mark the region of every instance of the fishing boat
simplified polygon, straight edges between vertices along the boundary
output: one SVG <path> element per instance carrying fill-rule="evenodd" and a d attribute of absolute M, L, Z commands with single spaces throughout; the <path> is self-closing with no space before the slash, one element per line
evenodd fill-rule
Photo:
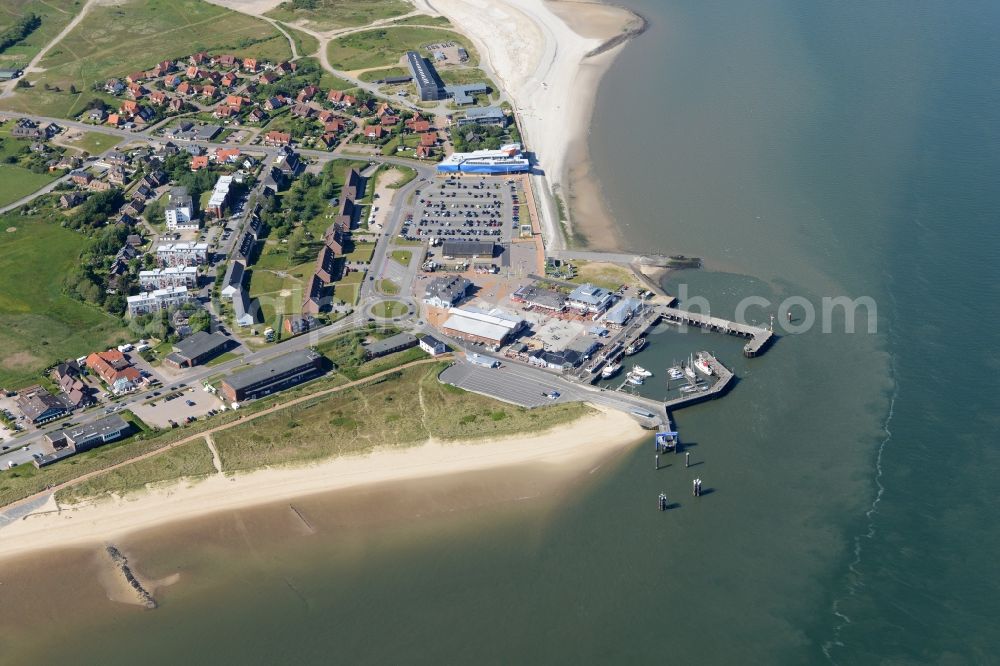
<path fill-rule="evenodd" d="M 643 349 L 646 345 L 646 338 L 639 338 L 631 344 L 626 347 L 625 352 L 626 355 L 632 355 L 637 353 Z"/>
<path fill-rule="evenodd" d="M 645 378 L 652 377 L 653 373 L 638 365 L 634 365 L 630 373 L 641 377 Z"/>
<path fill-rule="evenodd" d="M 603 369 L 601 373 L 602 378 L 608 379 L 614 376 L 622 368 L 621 364 L 612 361 L 607 364 Z"/>
<path fill-rule="evenodd" d="M 706 355 L 700 354 L 694 362 L 694 367 L 700 372 L 708 376 L 713 376 L 713 371 L 709 364 Z"/>

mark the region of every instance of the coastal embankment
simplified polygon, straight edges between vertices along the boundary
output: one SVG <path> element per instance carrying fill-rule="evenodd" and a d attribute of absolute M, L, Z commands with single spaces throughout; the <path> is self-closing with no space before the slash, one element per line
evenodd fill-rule
<path fill-rule="evenodd" d="M 341 489 L 522 465 L 539 465 L 552 472 L 573 475 L 592 470 L 601 459 L 638 441 L 645 433 L 635 420 L 620 412 L 595 408 L 595 412 L 570 424 L 537 434 L 471 442 L 428 441 L 425 445 L 401 450 L 378 450 L 366 456 L 342 457 L 309 466 L 271 468 L 240 475 L 218 474 L 195 480 L 191 479 L 125 496 L 60 507 L 53 497 L 37 511 L 0 529 L 0 558 L 19 556 L 35 551 L 104 543 L 130 533 L 219 512 L 248 508 Z"/>
<path fill-rule="evenodd" d="M 517 111 L 528 150 L 535 154 L 541 174 L 533 182 L 542 199 L 540 210 L 548 248 L 556 248 L 571 244 L 613 250 L 621 245 L 621 237 L 611 216 L 607 213 L 599 186 L 590 170 L 587 144 L 593 107 L 601 78 L 629 39 L 645 30 L 646 20 L 631 11 L 607 4 L 569 0 L 434 0 L 432 8 L 448 18 L 476 44 Z"/>

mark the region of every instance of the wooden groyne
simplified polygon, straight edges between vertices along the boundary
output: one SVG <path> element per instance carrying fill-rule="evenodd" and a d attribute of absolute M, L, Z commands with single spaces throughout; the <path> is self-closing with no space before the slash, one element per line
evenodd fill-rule
<path fill-rule="evenodd" d="M 774 335 L 772 329 L 727 320 L 709 315 L 691 312 L 667 306 L 656 306 L 661 316 L 666 320 L 676 323 L 699 327 L 716 332 L 750 339 L 743 348 L 744 356 L 751 358 L 757 356 L 764 351 L 773 339 Z"/>
<path fill-rule="evenodd" d="M 118 548 L 110 544 L 106 546 L 106 551 L 118 571 L 122 574 L 129 585 L 135 592 L 140 603 L 148 609 L 153 609 L 157 608 L 157 602 L 136 577 L 129 566 L 127 558 Z"/>

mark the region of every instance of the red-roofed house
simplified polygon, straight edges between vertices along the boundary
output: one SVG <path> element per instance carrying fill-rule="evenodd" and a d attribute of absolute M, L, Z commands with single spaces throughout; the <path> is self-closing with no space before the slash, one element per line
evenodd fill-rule
<path fill-rule="evenodd" d="M 258 63 L 257 59 L 253 58 L 245 58 L 243 61 L 243 68 L 250 72 L 256 72 L 258 68 Z"/>
<path fill-rule="evenodd" d="M 231 67 L 235 65 L 237 61 L 236 56 L 227 54 L 228 55 L 221 55 L 216 58 L 216 63 L 223 67 Z"/>
<path fill-rule="evenodd" d="M 125 115 L 130 116 L 134 116 L 138 111 L 139 107 L 137 102 L 132 100 L 124 100 L 119 109 L 119 113 Z"/>
<path fill-rule="evenodd" d="M 220 85 L 227 87 L 232 87 L 238 80 L 235 74 L 231 73 L 226 73 L 220 80 Z"/>
<path fill-rule="evenodd" d="M 379 140 L 385 137 L 388 133 L 386 129 L 380 125 L 374 125 L 366 128 L 365 131 L 365 137 L 367 138 Z"/>
<path fill-rule="evenodd" d="M 436 133 L 423 133 L 420 138 L 420 145 L 426 147 L 431 147 L 436 145 L 438 141 L 438 137 Z"/>
<path fill-rule="evenodd" d="M 312 85 L 308 85 L 301 90 L 298 94 L 296 99 L 300 102 L 307 102 L 312 100 L 320 91 L 317 87 Z"/>
<path fill-rule="evenodd" d="M 209 155 L 199 155 L 193 157 L 191 163 L 191 168 L 190 166 L 192 172 L 197 171 L 204 168 L 208 168 L 209 164 Z"/>
<path fill-rule="evenodd" d="M 244 103 L 244 98 L 238 95 L 228 95 L 225 100 L 225 104 L 238 110 L 241 109 Z"/>
<path fill-rule="evenodd" d="M 217 89 L 216 86 L 208 84 L 210 85 L 205 85 L 201 92 L 201 96 L 209 100 L 214 99 L 217 93 Z"/>
<path fill-rule="evenodd" d="M 159 91 L 154 91 L 150 96 L 150 101 L 154 104 L 160 105 L 165 104 L 168 98 L 165 92 Z"/>
<path fill-rule="evenodd" d="M 118 126 L 121 122 L 120 115 L 116 113 L 108 114 L 107 120 L 107 124 L 114 126 Z"/>
<path fill-rule="evenodd" d="M 221 104 L 216 107 L 213 113 L 214 117 L 221 119 L 231 118 L 237 115 L 237 110 L 224 104 Z"/>
<path fill-rule="evenodd" d="M 258 78 L 258 82 L 263 85 L 268 85 L 273 83 L 280 77 L 272 71 L 268 71 L 261 74 Z"/>
<path fill-rule="evenodd" d="M 283 146 L 290 145 L 291 141 L 291 134 L 277 131 L 270 131 L 265 134 L 264 143 L 267 146 Z"/>
<path fill-rule="evenodd" d="M 220 163 L 229 162 L 235 162 L 241 154 L 241 151 L 237 148 L 217 148 L 215 154 L 215 160 Z"/>
<path fill-rule="evenodd" d="M 417 159 L 425 159 L 429 158 L 434 154 L 431 148 L 427 146 L 421 145 L 416 148 L 415 153 Z"/>

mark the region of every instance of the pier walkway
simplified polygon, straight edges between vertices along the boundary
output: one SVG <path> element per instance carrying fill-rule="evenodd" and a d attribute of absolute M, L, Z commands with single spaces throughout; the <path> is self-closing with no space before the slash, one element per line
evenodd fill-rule
<path fill-rule="evenodd" d="M 705 390 L 681 396 L 664 402 L 664 407 L 668 413 L 673 410 L 688 406 L 719 397 L 729 389 L 736 376 L 716 358 L 707 352 L 701 352 L 702 356 L 707 360 L 710 367 L 717 378 L 713 385 Z"/>
<path fill-rule="evenodd" d="M 729 335 L 733 335 L 750 339 L 744 347 L 744 356 L 751 358 L 761 354 L 774 337 L 773 331 L 769 328 L 739 323 L 708 315 L 690 312 L 667 306 L 657 306 L 660 315 L 666 320 L 676 323 L 694 326 Z"/>

